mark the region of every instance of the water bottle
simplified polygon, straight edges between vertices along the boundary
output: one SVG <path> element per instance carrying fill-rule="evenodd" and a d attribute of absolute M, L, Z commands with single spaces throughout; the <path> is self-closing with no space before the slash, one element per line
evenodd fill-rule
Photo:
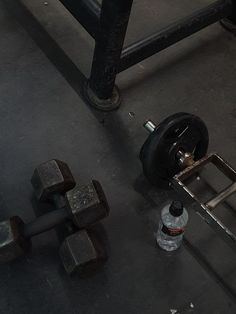
<path fill-rule="evenodd" d="M 162 209 L 161 213 L 161 217 L 157 234 L 156 239 L 159 246 L 163 249 L 167 251 L 173 251 L 179 248 L 182 242 L 184 233 L 188 220 L 188 214 L 186 210 L 183 206 L 182 202 L 178 201 L 173 201 L 172 203 L 167 205 Z"/>

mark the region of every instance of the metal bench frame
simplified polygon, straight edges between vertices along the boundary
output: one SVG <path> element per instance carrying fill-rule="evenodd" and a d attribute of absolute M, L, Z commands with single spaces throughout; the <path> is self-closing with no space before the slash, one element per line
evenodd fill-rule
<path fill-rule="evenodd" d="M 119 91 L 115 85 L 116 75 L 143 60 L 168 47 L 208 26 L 227 17 L 227 29 L 232 22 L 232 30 L 236 26 L 236 0 L 218 0 L 204 8 L 197 11 L 189 16 L 178 21 L 170 25 L 164 29 L 149 36 L 126 47 L 123 47 L 125 37 L 132 7 L 133 0 L 103 0 L 101 5 L 95 0 L 59 0 L 82 25 L 96 41 L 91 72 L 84 90 L 85 97 L 90 104 L 98 109 L 106 111 L 113 110 L 119 107 L 121 101 Z"/>

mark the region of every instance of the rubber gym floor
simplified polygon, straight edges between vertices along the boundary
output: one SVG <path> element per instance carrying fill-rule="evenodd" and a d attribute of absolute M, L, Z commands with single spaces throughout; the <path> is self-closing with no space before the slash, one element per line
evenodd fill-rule
<path fill-rule="evenodd" d="M 208 125 L 210 136 L 210 151 L 216 151 L 236 168 L 236 83 L 236 38 L 217 23 L 131 68 L 118 76 L 117 83 L 122 92 L 122 105 L 118 111 L 110 113 L 99 112 L 86 105 L 80 97 L 80 85 L 83 75 L 88 75 L 91 64 L 94 42 L 76 21 L 57 0 L 49 0 L 46 6 L 44 1 L 28 0 L 19 1 L 1 0 L 0 5 L 0 159 L 1 170 L 0 191 L 0 220 L 19 214 L 27 222 L 35 217 L 35 205 L 30 179 L 34 169 L 39 163 L 55 157 L 69 163 L 77 182 L 86 183 L 93 177 L 102 183 L 111 208 L 110 217 L 104 220 L 102 229 L 110 259 L 97 275 L 82 280 L 77 276 L 70 277 L 65 273 L 58 256 L 59 242 L 54 230 L 33 238 L 33 251 L 21 259 L 0 266 L 0 313 L 62 313 L 105 314 L 135 313 L 150 314 L 187 313 L 216 314 L 236 313 L 236 279 L 235 254 L 189 206 L 190 219 L 184 243 L 180 250 L 169 254 L 158 249 L 154 237 L 158 224 L 160 211 L 165 203 L 179 196 L 172 191 L 162 191 L 151 186 L 144 177 L 138 155 L 147 134 L 141 126 L 145 119 L 150 118 L 157 123 L 169 115 L 181 111 L 193 113 L 200 116 Z M 126 41 L 130 43 L 205 5 L 209 0 L 190 1 L 186 0 L 137 0 L 134 4 Z M 236 198 L 230 198 L 231 205 L 220 206 L 216 213 L 236 233 Z M 207 178 L 214 185 L 218 185 L 222 178 L 211 172 Z M 206 189 L 202 187 L 197 189 L 204 194 Z"/>

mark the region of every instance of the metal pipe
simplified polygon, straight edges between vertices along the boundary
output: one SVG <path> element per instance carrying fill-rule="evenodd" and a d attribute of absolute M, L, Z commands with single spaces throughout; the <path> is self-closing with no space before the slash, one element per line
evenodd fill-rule
<path fill-rule="evenodd" d="M 91 73 L 89 81 L 89 88 L 91 89 L 98 99 L 104 100 L 111 99 L 113 93 L 117 71 L 117 66 L 118 66 L 128 24 L 133 1 L 134 0 L 103 0 L 102 5 L 100 21 L 100 32 L 96 42 Z"/>
<path fill-rule="evenodd" d="M 174 23 L 162 30 L 144 39 L 124 48 L 122 52 L 120 61 L 118 69 L 118 72 L 121 72 L 164 49 L 193 34 L 223 18 L 228 16 L 232 13 L 234 0 L 219 0 L 214 3 L 196 12 L 189 16 Z"/>
<path fill-rule="evenodd" d="M 236 192 L 236 182 L 229 186 L 221 192 L 215 197 L 210 200 L 205 204 L 208 209 L 212 210 L 218 205 L 231 195 Z"/>
<path fill-rule="evenodd" d="M 101 9 L 101 7 L 98 1 L 96 0 L 60 0 L 60 1 L 68 10 L 81 24 L 87 31 L 92 37 L 96 39 L 98 33 L 100 28 L 99 25 Z"/>

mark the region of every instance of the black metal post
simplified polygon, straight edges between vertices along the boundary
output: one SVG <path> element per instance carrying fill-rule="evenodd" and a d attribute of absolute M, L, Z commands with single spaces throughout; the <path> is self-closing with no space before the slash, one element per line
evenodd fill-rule
<path fill-rule="evenodd" d="M 101 110 L 108 111 L 116 109 L 120 103 L 120 98 L 118 90 L 115 86 L 115 81 L 117 73 L 117 69 L 119 62 L 131 11 L 133 0 L 103 0 L 102 4 L 100 20 L 100 32 L 97 38 L 94 54 L 90 78 L 86 87 L 85 95 L 90 104 Z"/>
<path fill-rule="evenodd" d="M 236 33 L 236 0 L 232 0 L 233 6 L 231 13 L 229 16 L 221 21 L 221 25 L 226 29 L 234 33 L 235 35 Z"/>
<path fill-rule="evenodd" d="M 101 7 L 97 0 L 60 0 L 60 1 L 81 24 L 87 31 L 95 40 L 99 31 L 99 22 L 101 10 Z"/>
<path fill-rule="evenodd" d="M 207 26 L 216 22 L 223 18 L 228 16 L 232 14 L 233 6 L 232 0 L 219 0 L 214 3 L 194 13 L 188 17 L 174 23 L 163 30 L 150 36 L 127 47 L 123 50 L 118 70 L 120 72 L 125 70 L 130 67 L 160 51 L 183 39 L 204 28 Z"/>

